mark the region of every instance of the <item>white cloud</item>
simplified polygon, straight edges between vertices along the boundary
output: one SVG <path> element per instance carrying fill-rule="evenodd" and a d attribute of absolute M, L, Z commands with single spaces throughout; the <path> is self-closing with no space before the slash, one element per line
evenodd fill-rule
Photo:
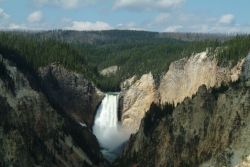
<path fill-rule="evenodd" d="M 99 30 L 97 31 L 102 30 L 108 30 L 113 29 L 112 26 L 111 26 L 107 23 L 100 21 L 93 22 L 85 21 L 73 21 L 72 24 L 72 26 L 68 27 L 65 28 L 67 29 L 80 31 L 84 31 Z"/>
<path fill-rule="evenodd" d="M 36 11 L 32 13 L 27 17 L 27 19 L 30 23 L 39 22 L 41 21 L 43 17 L 43 13 L 40 11 Z"/>
<path fill-rule="evenodd" d="M 95 0 L 34 0 L 35 2 L 36 3 L 37 3 L 41 5 L 52 5 L 59 6 L 64 8 L 69 9 L 75 8 L 81 5 L 85 5 L 90 4 L 95 2 Z"/>
<path fill-rule="evenodd" d="M 154 22 L 158 24 L 163 24 L 161 23 L 167 22 L 170 17 L 170 14 L 168 13 L 162 13 L 156 17 Z"/>
<path fill-rule="evenodd" d="M 120 8 L 137 9 L 147 10 L 151 10 L 156 9 L 154 10 L 173 8 L 171 7 L 176 7 L 183 3 L 185 1 L 183 0 L 115 0 L 114 7 L 116 9 Z"/>
<path fill-rule="evenodd" d="M 0 10 L 0 18 L 4 18 L 5 19 L 9 18 L 9 16 L 1 7 Z"/>
<path fill-rule="evenodd" d="M 227 14 L 222 16 L 216 16 L 218 17 L 208 15 L 203 13 L 199 14 L 189 13 L 177 11 L 171 11 L 168 13 L 163 13 L 145 23 L 143 27 L 145 27 L 150 30 L 166 32 L 191 32 L 212 33 L 233 33 L 250 32 L 250 29 L 247 29 L 250 25 L 240 25 L 235 22 L 235 16 L 231 14 Z"/>
<path fill-rule="evenodd" d="M 219 19 L 219 23 L 224 24 L 232 24 L 234 22 L 235 18 L 235 16 L 231 14 L 226 14 L 220 17 L 222 18 Z"/>
<path fill-rule="evenodd" d="M 233 14 L 226 14 L 222 16 L 211 16 L 207 14 L 203 13 L 199 14 L 189 13 L 177 11 L 169 11 L 169 17 L 167 13 L 165 18 L 164 13 L 159 15 L 151 20 L 145 24 L 150 26 L 146 27 L 151 30 L 153 30 L 165 32 L 188 32 L 209 33 L 250 33 L 250 24 L 237 24 L 235 17 Z M 157 24 L 156 20 L 160 21 L 162 21 Z"/>
<path fill-rule="evenodd" d="M 121 23 L 115 26 L 117 27 L 114 28 L 121 30 L 138 30 L 136 31 L 142 30 L 146 30 L 144 29 L 139 26 L 134 22 L 130 22 L 128 23 L 124 23 L 126 24 Z"/>
<path fill-rule="evenodd" d="M 183 26 L 179 25 L 173 25 L 175 26 L 170 26 L 165 29 L 164 31 L 167 32 L 176 32 L 183 28 Z"/>
<path fill-rule="evenodd" d="M 11 23 L 10 25 L 9 23 L 8 29 L 15 30 L 22 30 L 26 29 L 26 26 L 13 23 Z"/>

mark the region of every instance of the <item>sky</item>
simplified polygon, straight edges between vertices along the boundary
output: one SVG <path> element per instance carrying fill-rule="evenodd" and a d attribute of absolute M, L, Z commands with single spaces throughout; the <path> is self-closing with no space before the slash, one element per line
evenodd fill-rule
<path fill-rule="evenodd" d="M 106 30 L 115 29 L 138 30 L 165 32 L 190 32 L 213 33 L 250 33 L 250 0 L 0 0 L 0 30 L 47 30 L 54 29 L 77 30 Z"/>

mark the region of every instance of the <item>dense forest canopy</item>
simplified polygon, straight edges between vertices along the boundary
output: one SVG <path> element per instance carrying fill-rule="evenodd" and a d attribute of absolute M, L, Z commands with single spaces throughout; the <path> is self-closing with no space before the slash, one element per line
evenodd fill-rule
<path fill-rule="evenodd" d="M 3 54 L 8 51 L 12 50 L 17 54 L 24 57 L 35 69 L 54 63 L 60 64 L 66 68 L 85 74 L 87 78 L 92 80 L 98 87 L 104 91 L 118 91 L 120 82 L 134 75 L 141 75 L 150 72 L 152 72 L 157 81 L 163 73 L 167 71 L 171 62 L 181 58 L 190 56 L 194 53 L 200 52 L 210 48 L 213 52 L 217 47 L 222 48 L 218 55 L 219 64 L 224 66 L 229 64 L 233 65 L 241 58 L 245 57 L 250 49 L 250 35 L 229 36 L 202 34 L 182 34 L 163 34 L 154 32 L 136 31 L 121 31 L 117 30 L 107 31 L 94 31 L 86 32 L 56 30 L 55 31 L 33 32 L 0 32 L 0 52 Z M 113 65 L 119 66 L 119 70 L 115 75 L 107 77 L 99 75 L 99 71 Z"/>

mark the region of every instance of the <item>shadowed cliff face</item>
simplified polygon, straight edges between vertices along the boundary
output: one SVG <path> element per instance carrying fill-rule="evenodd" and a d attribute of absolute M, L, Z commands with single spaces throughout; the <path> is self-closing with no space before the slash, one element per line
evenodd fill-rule
<path fill-rule="evenodd" d="M 133 133 L 137 131 L 139 127 L 141 120 L 150 106 L 152 102 L 163 104 L 168 103 L 172 103 L 176 104 L 182 102 L 186 97 L 190 97 L 196 93 L 198 89 L 201 85 L 206 85 L 207 88 L 214 87 L 219 87 L 222 83 L 225 84 L 238 79 L 241 73 L 242 67 L 244 60 L 240 61 L 236 66 L 231 69 L 218 66 L 216 60 L 210 55 L 209 57 L 208 52 L 200 52 L 202 53 L 195 54 L 189 58 L 185 58 L 172 63 L 171 64 L 167 73 L 161 78 L 160 83 L 158 88 L 151 74 L 147 74 L 143 75 L 140 79 L 136 81 L 134 77 L 125 81 L 121 84 L 122 92 L 122 100 L 121 105 L 122 121 L 123 125 L 129 129 Z"/>
<path fill-rule="evenodd" d="M 67 116 L 61 107 L 53 103 L 43 91 L 42 87 L 40 86 L 39 79 L 35 72 L 23 61 L 22 62 L 20 57 L 5 55 L 0 57 L 0 158 L 0 166 L 58 166 L 62 167 L 67 166 L 103 166 L 105 162 L 102 157 L 98 143 L 94 135 L 86 128 L 81 127 L 79 123 Z"/>
<path fill-rule="evenodd" d="M 101 101 L 104 96 L 104 94 L 95 87 L 92 82 L 86 80 L 84 76 L 73 72 L 69 71 L 62 67 L 54 65 L 51 65 L 44 68 L 40 68 L 40 74 L 42 78 L 42 83 L 44 88 L 46 92 L 52 99 L 56 103 L 60 106 L 71 116 L 77 121 L 82 123 L 86 123 L 90 127 L 92 127 L 94 119 L 95 112 L 98 105 Z"/>
<path fill-rule="evenodd" d="M 243 72 L 241 76 L 241 79 L 246 81 L 246 85 L 250 86 L 250 55 L 249 53 L 245 60 L 245 62 L 243 66 Z"/>
<path fill-rule="evenodd" d="M 197 93 L 191 98 L 187 98 L 174 109 L 163 107 L 163 108 L 153 104 L 143 120 L 139 130 L 136 134 L 131 137 L 121 157 L 115 164 L 115 166 L 123 166 L 154 167 L 167 166 L 174 167 L 199 166 L 203 167 L 216 166 L 232 166 L 243 167 L 249 165 L 250 145 L 250 94 L 250 88 L 248 84 L 249 81 L 246 76 L 250 74 L 245 70 L 249 68 L 246 61 L 243 70 L 244 77 L 240 81 L 233 83 L 228 86 L 223 86 L 219 88 L 207 89 L 204 85 L 200 87 Z"/>

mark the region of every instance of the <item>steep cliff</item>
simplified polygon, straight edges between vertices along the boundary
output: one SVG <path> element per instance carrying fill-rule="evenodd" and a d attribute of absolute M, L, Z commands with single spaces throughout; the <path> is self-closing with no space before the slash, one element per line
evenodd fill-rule
<path fill-rule="evenodd" d="M 250 145 L 250 96 L 249 74 L 249 62 L 245 61 L 243 75 L 240 81 L 232 83 L 228 86 L 222 86 L 219 88 L 211 88 L 207 89 L 205 85 L 201 86 L 196 94 L 192 97 L 187 98 L 174 109 L 170 104 L 159 108 L 158 105 L 152 104 L 141 124 L 139 131 L 131 137 L 121 157 L 114 165 L 119 166 L 158 167 L 163 166 L 176 167 L 199 166 L 203 167 L 214 166 L 226 166 L 230 167 L 232 166 L 243 167 L 249 165 Z"/>
<path fill-rule="evenodd" d="M 0 166 L 54 166 L 66 167 L 69 166 L 103 166 L 106 162 L 103 160 L 98 143 L 94 135 L 86 128 L 80 126 L 79 123 L 68 117 L 64 110 L 59 106 L 53 103 L 49 97 L 40 85 L 40 81 L 38 76 L 34 70 L 19 56 L 11 55 L 0 56 Z"/>
<path fill-rule="evenodd" d="M 94 119 L 95 112 L 99 104 L 104 96 L 104 94 L 94 86 L 92 82 L 88 81 L 83 75 L 67 70 L 61 66 L 53 65 L 52 65 L 39 69 L 42 80 L 42 84 L 46 92 L 56 104 L 60 106 L 70 115 L 77 121 L 82 123 L 86 123 L 90 127 L 92 127 Z"/>
<path fill-rule="evenodd" d="M 218 87 L 223 83 L 225 84 L 238 79 L 241 72 L 241 68 L 244 61 L 240 61 L 235 67 L 231 69 L 228 67 L 221 67 L 217 65 L 217 61 L 213 56 L 209 56 L 208 50 L 205 52 L 199 53 L 192 56 L 189 59 L 185 58 L 178 61 L 172 63 L 169 68 L 168 72 L 162 78 L 160 83 L 159 90 L 161 102 L 163 104 L 167 102 L 176 104 L 182 102 L 186 97 L 190 97 L 197 92 L 198 88 L 203 84 L 207 86 L 208 88 L 213 87 Z"/>
<path fill-rule="evenodd" d="M 140 122 L 143 117 L 145 113 L 149 108 L 152 102 L 164 104 L 167 103 L 172 103 L 176 104 L 181 102 L 187 97 L 191 97 L 197 92 L 198 88 L 202 85 L 206 85 L 208 88 L 213 87 L 219 87 L 222 83 L 226 84 L 232 81 L 236 81 L 239 77 L 241 73 L 242 67 L 244 60 L 242 60 L 234 67 L 222 67 L 218 66 L 217 60 L 214 58 L 216 53 L 210 53 L 207 51 L 192 55 L 190 58 L 185 58 L 172 63 L 171 64 L 167 73 L 160 79 L 160 83 L 158 87 L 157 87 L 153 78 L 151 74 L 146 74 L 142 76 L 140 80 L 135 81 L 135 76 L 125 81 L 121 84 L 122 92 L 122 97 L 121 109 L 122 121 L 124 126 L 129 128 L 132 133 L 136 132 L 139 128 Z"/>
<path fill-rule="evenodd" d="M 135 81 L 134 82 L 134 77 L 128 80 L 123 83 L 123 90 L 125 90 L 121 93 L 122 101 L 122 112 L 121 117 L 122 125 L 131 132 L 134 133 L 138 130 L 141 120 L 144 116 L 146 111 L 148 110 L 152 102 L 158 98 L 156 98 L 157 94 L 156 89 L 153 77 L 151 73 L 142 76 L 139 80 Z M 126 87 L 130 88 L 126 90 Z"/>

